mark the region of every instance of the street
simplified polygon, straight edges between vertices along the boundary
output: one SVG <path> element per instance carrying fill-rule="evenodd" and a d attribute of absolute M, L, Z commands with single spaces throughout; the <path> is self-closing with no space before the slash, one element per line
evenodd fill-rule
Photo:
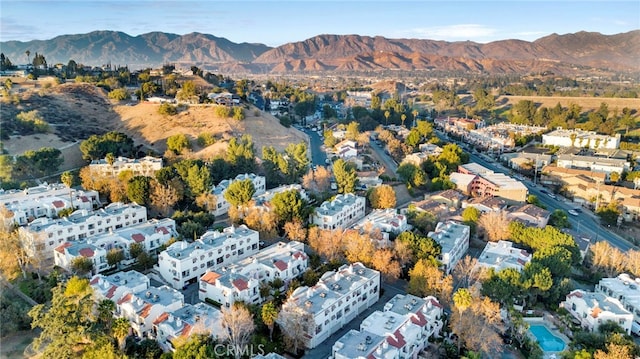
<path fill-rule="evenodd" d="M 327 157 L 325 152 L 322 149 L 324 142 L 322 138 L 314 131 L 301 127 L 299 130 L 303 132 L 309 137 L 310 143 L 308 144 L 311 155 L 312 164 L 326 166 L 326 161 Z"/>

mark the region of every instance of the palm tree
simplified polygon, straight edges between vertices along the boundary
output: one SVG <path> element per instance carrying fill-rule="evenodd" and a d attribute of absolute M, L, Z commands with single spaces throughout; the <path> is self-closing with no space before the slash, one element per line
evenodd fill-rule
<path fill-rule="evenodd" d="M 402 127 L 403 126 L 404 128 L 404 123 L 407 117 L 406 114 L 403 113 L 401 116 Z"/>
<path fill-rule="evenodd" d="M 272 340 L 272 335 L 274 327 L 275 322 L 278 317 L 278 311 L 276 307 L 273 302 L 268 302 L 263 305 L 261 314 L 263 322 L 269 328 L 270 340 Z"/>
<path fill-rule="evenodd" d="M 115 309 L 115 303 L 110 300 L 106 299 L 99 302 L 97 307 L 98 317 L 101 322 L 103 322 L 104 326 L 107 330 L 110 330 L 113 319 L 113 313 Z"/>
<path fill-rule="evenodd" d="M 30 50 L 26 50 L 25 53 L 28 59 L 27 66 L 30 62 L 30 52 L 31 54 Z"/>
<path fill-rule="evenodd" d="M 113 167 L 113 163 L 114 165 L 116 159 L 114 154 L 110 152 L 106 154 L 105 159 L 105 160 L 110 167 L 111 168 L 112 176 L 114 175 Z"/>
<path fill-rule="evenodd" d="M 66 171 L 61 174 L 60 180 L 69 190 L 70 202 L 72 210 L 73 210 L 74 206 L 73 205 L 73 199 L 72 194 L 71 187 L 74 181 L 74 177 L 72 173 L 68 171 Z"/>
<path fill-rule="evenodd" d="M 118 341 L 118 346 L 120 350 L 124 350 L 125 339 L 129 336 L 130 326 L 129 321 L 125 318 L 117 318 L 114 322 L 111 330 L 112 334 Z"/>
<path fill-rule="evenodd" d="M 384 112 L 384 116 L 386 120 L 386 125 L 388 125 L 388 120 L 390 116 L 390 110 L 389 112 L 388 110 Z"/>

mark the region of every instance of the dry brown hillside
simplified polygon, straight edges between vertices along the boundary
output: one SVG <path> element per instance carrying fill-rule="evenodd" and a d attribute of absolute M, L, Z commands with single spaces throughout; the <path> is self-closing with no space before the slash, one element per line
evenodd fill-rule
<path fill-rule="evenodd" d="M 11 134 L 10 139 L 1 142 L 9 154 L 17 155 L 31 149 L 37 149 L 47 146 L 61 149 L 66 160 L 60 170 L 75 168 L 83 165 L 78 143 L 93 134 L 100 134 L 115 130 L 123 132 L 133 138 L 136 144 L 150 148 L 161 154 L 166 150 L 166 138 L 174 134 L 183 133 L 189 135 L 193 141 L 194 147 L 193 156 L 207 158 L 215 154 L 224 152 L 230 138 L 248 134 L 252 136 L 255 146 L 257 155 L 261 156 L 262 146 L 273 146 L 281 151 L 289 144 L 307 140 L 305 135 L 293 128 L 286 128 L 280 124 L 277 118 L 249 107 L 245 112 L 246 118 L 240 122 L 229 118 L 216 118 L 213 106 L 192 106 L 175 116 L 163 116 L 158 113 L 159 104 L 143 103 L 132 106 L 114 104 L 108 100 L 103 90 L 92 85 L 71 83 L 45 88 L 42 81 L 29 81 L 15 84 L 12 90 L 20 99 L 19 103 L 4 101 L 0 107 L 0 115 L 3 121 L 12 118 L 21 111 L 38 110 L 45 120 L 51 124 L 52 132 L 47 134 L 27 135 Z M 201 132 L 208 132 L 220 139 L 213 145 L 206 148 L 198 148 L 195 140 Z"/>

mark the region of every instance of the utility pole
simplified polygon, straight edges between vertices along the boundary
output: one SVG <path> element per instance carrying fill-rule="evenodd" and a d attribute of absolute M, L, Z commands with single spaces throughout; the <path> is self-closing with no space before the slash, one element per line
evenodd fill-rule
<path fill-rule="evenodd" d="M 539 154 L 536 154 L 536 158 L 534 166 L 534 185 L 536 185 L 537 178 L 538 166 L 538 162 Z"/>
<path fill-rule="evenodd" d="M 597 184 L 597 191 L 596 198 L 595 211 L 597 212 L 599 207 L 600 195 L 600 185 L 601 181 L 598 181 Z"/>

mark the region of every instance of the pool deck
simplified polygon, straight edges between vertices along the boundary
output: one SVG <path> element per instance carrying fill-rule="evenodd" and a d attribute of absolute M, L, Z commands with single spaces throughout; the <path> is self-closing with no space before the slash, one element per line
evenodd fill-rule
<path fill-rule="evenodd" d="M 551 333 L 564 341 L 565 345 L 565 350 L 569 345 L 570 341 L 568 337 L 559 331 L 557 327 L 552 323 L 549 322 L 542 317 L 526 317 L 522 319 L 530 325 L 544 325 Z M 544 355 L 544 359 L 560 358 L 560 352 L 553 352 L 543 351 Z M 530 331 L 528 334 L 532 339 L 537 341 L 537 339 Z"/>

